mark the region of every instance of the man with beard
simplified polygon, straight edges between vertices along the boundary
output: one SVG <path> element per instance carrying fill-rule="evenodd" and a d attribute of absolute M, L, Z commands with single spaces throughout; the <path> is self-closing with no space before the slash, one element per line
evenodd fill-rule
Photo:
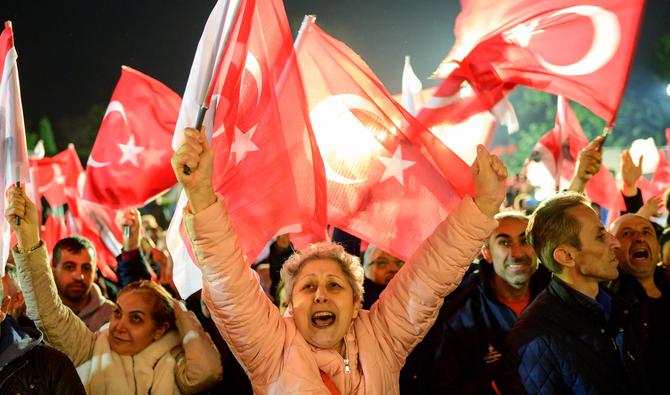
<path fill-rule="evenodd" d="M 505 337 L 523 310 L 541 288 L 531 285 L 531 279 L 537 268 L 537 257 L 526 241 L 525 231 L 529 218 L 516 210 L 497 214 L 495 218 L 500 225 L 489 237 L 482 248 L 483 258 L 477 268 L 465 277 L 460 287 L 447 298 L 440 317 L 429 334 L 410 357 L 401 375 L 406 380 L 401 380 L 402 393 L 437 393 L 494 394 L 492 385 L 493 373 L 501 354 Z M 419 378 L 426 382 L 418 383 Z M 416 360 L 423 358 L 423 363 Z M 411 381 L 417 381 L 413 386 Z"/>
<path fill-rule="evenodd" d="M 617 238 L 621 246 L 618 252 L 620 274 L 618 284 L 613 285 L 619 296 L 638 308 L 634 310 L 634 316 L 640 344 L 643 350 L 651 393 L 662 393 L 666 391 L 667 384 L 665 376 L 668 354 L 670 350 L 670 314 L 670 284 L 657 264 L 660 260 L 660 246 L 654 227 L 648 219 L 635 214 L 626 214 L 617 219 L 611 226 L 611 230 Z"/>
<path fill-rule="evenodd" d="M 526 233 L 529 242 L 542 262 L 553 274 L 549 284 L 526 309 L 507 336 L 500 369 L 495 382 L 503 394 L 551 394 L 562 393 L 623 394 L 646 393 L 646 384 L 631 324 L 629 307 L 607 291 L 600 283 L 616 279 L 618 275 L 616 250 L 620 247 L 618 240 L 605 229 L 589 202 L 583 195 L 573 192 L 562 192 L 544 201 L 535 211 L 531 217 Z"/>
<path fill-rule="evenodd" d="M 365 253 L 363 261 L 364 263 L 364 271 L 365 277 L 363 286 L 364 290 L 363 308 L 369 310 L 379 297 L 382 292 L 393 277 L 400 269 L 404 263 L 401 259 L 397 258 L 373 245 L 369 245 Z"/>
<path fill-rule="evenodd" d="M 114 308 L 114 303 L 103 296 L 101 290 L 94 282 L 96 274 L 96 256 L 94 247 L 88 239 L 78 236 L 63 238 L 54 247 L 52 256 L 53 268 L 53 273 L 58 292 L 65 306 L 69 307 L 87 326 L 92 331 L 98 331 L 110 318 Z"/>

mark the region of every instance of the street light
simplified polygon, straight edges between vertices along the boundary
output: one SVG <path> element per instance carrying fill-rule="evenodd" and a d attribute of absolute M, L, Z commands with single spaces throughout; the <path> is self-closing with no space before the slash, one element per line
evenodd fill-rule
<path fill-rule="evenodd" d="M 666 93 L 669 97 L 670 95 L 670 84 L 668 84 L 666 88 Z"/>

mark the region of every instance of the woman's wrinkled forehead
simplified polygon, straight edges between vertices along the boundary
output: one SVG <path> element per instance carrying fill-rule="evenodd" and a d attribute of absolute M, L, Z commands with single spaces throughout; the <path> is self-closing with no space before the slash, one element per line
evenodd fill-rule
<path fill-rule="evenodd" d="M 332 259 L 324 259 L 320 258 L 318 259 L 310 259 L 302 263 L 299 271 L 296 276 L 296 281 L 301 281 L 301 279 L 324 277 L 336 277 L 342 279 L 346 279 L 347 277 L 342 268 L 339 262 Z"/>

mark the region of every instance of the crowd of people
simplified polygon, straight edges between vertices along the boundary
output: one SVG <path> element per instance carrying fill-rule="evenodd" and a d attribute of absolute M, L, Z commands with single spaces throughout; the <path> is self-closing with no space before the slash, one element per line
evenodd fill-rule
<path fill-rule="evenodd" d="M 254 264 L 244 254 L 222 198 L 212 189 L 213 152 L 202 132 L 186 128 L 184 142 L 172 158 L 173 169 L 188 198 L 183 221 L 202 272 L 202 289 L 181 302 L 171 277 L 172 265 L 154 220 L 143 219 L 138 210 L 126 210 L 116 221 L 127 230 L 113 282 L 98 275 L 95 247 L 84 237 L 73 236 L 60 240 L 50 252 L 40 237 L 41 218 L 22 187 L 10 187 L 5 216 L 16 236 L 0 289 L 0 393 L 89 394 L 182 394 L 206 393 L 263 394 L 557 394 L 664 394 L 664 376 L 670 344 L 670 275 L 665 263 L 670 260 L 670 232 L 649 219 L 669 198 L 644 201 L 637 185 L 642 170 L 625 151 L 620 160 L 626 209 L 607 229 L 583 191 L 602 163 L 599 137 L 580 152 L 569 187 L 531 208 L 518 206 L 519 199 L 507 189 L 507 168 L 481 145 L 471 171 L 477 196 L 466 196 L 406 262 L 370 244 L 336 228 L 332 238 L 296 252 L 287 234 L 276 238 L 265 257 Z"/>

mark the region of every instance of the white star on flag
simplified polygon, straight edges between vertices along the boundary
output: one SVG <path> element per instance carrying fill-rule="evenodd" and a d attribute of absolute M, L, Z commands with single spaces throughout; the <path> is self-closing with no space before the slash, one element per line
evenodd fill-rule
<path fill-rule="evenodd" d="M 395 177 L 401 185 L 404 185 L 403 176 L 403 171 L 408 168 L 414 165 L 415 161 L 402 160 L 401 146 L 399 145 L 395 151 L 392 157 L 380 157 L 378 158 L 386 168 L 380 182 L 382 182 L 392 177 Z"/>
<path fill-rule="evenodd" d="M 235 127 L 235 136 L 234 141 L 231 146 L 231 152 L 236 153 L 236 166 L 243 159 L 247 152 L 253 152 L 259 150 L 257 146 L 251 141 L 256 130 L 256 126 L 253 126 L 247 133 L 243 133 L 239 128 Z"/>
<path fill-rule="evenodd" d="M 131 162 L 135 167 L 139 167 L 138 157 L 136 156 L 144 150 L 144 147 L 136 146 L 134 141 L 134 137 L 132 134 L 127 144 L 117 144 L 122 152 L 122 156 L 120 160 L 119 159 L 119 164 L 122 164 L 126 162 Z"/>
<path fill-rule="evenodd" d="M 524 48 L 528 47 L 528 46 L 533 35 L 543 32 L 544 30 L 541 29 L 537 30 L 536 29 L 539 23 L 538 19 L 525 23 L 521 23 L 517 25 L 509 31 L 503 33 L 503 37 L 505 41 L 511 44 L 517 45 Z"/>

